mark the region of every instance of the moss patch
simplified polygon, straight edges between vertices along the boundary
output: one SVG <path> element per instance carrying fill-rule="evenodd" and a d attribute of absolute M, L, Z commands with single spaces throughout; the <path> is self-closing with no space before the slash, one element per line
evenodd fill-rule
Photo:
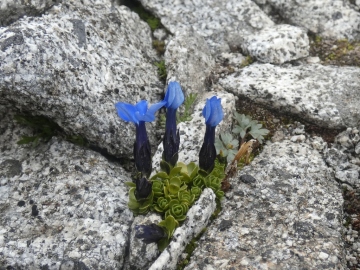
<path fill-rule="evenodd" d="M 329 65 L 333 65 L 342 66 L 346 65 L 353 66 L 360 66 L 360 42 L 356 41 L 351 42 L 345 39 L 340 40 L 330 39 L 325 39 L 318 36 L 310 36 L 310 56 L 317 56 L 322 60 L 322 64 Z"/>
<path fill-rule="evenodd" d="M 128 7 L 134 12 L 138 14 L 140 18 L 148 24 L 152 31 L 153 31 L 159 28 L 163 27 L 159 19 L 156 17 L 142 6 L 140 2 L 135 0 L 123 0 L 122 3 L 124 5 Z"/>

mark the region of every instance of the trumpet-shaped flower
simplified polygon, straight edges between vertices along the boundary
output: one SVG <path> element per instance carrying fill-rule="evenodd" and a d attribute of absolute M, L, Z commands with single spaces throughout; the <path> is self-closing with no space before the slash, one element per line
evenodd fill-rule
<path fill-rule="evenodd" d="M 214 164 L 216 156 L 216 149 L 214 144 L 215 142 L 215 129 L 218 124 L 222 121 L 223 117 L 223 112 L 221 104 L 221 99 L 214 96 L 207 100 L 204 108 L 202 113 L 205 119 L 206 128 L 203 145 L 202 145 L 199 156 L 199 167 L 207 172 L 211 172 L 214 167 Z"/>
<path fill-rule="evenodd" d="M 148 108 L 147 101 L 143 100 L 134 105 L 126 103 L 119 102 L 115 104 L 116 109 L 119 116 L 121 118 L 125 121 L 134 123 L 136 127 L 136 139 L 134 145 L 134 155 L 135 163 L 137 170 L 146 176 L 150 175 L 152 169 L 151 154 L 151 147 L 148 138 L 146 130 L 145 122 L 150 122 L 155 120 L 155 112 L 167 103 L 164 101 L 154 104 Z"/>
<path fill-rule="evenodd" d="M 184 95 L 181 88 L 180 84 L 177 82 L 170 82 L 166 92 L 164 101 L 166 102 L 165 107 L 167 108 L 166 117 L 166 121 L 165 132 L 163 140 L 163 144 L 164 148 L 163 156 L 164 160 L 173 166 L 176 164 L 177 160 L 180 141 L 179 131 L 177 130 L 176 121 L 176 111 L 180 105 L 184 102 Z"/>
<path fill-rule="evenodd" d="M 155 120 L 155 112 L 165 105 L 167 103 L 164 101 L 154 104 L 148 108 L 148 104 L 146 100 L 141 100 L 141 101 L 134 105 L 128 103 L 120 102 L 116 103 L 115 106 L 119 117 L 128 122 L 132 122 L 138 125 L 140 121 L 147 122 L 151 122 Z"/>

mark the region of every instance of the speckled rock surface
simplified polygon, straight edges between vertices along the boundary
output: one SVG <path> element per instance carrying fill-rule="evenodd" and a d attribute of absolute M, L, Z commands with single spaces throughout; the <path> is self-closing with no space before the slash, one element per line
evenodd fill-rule
<path fill-rule="evenodd" d="M 282 63 L 304 57 L 309 56 L 309 40 L 306 31 L 303 29 L 298 27 L 282 24 L 284 25 L 278 25 L 265 28 L 254 34 L 246 36 L 244 42 L 241 47 L 245 53 L 255 57 L 258 61 L 266 63 L 282 64 Z"/>
<path fill-rule="evenodd" d="M 167 45 L 164 57 L 167 71 L 167 81 L 177 81 L 180 83 L 185 95 L 189 95 L 191 93 L 197 93 L 199 94 L 206 91 L 205 82 L 206 76 L 207 78 L 215 65 L 215 61 L 211 55 L 210 50 L 203 37 L 197 34 L 193 29 L 190 28 L 177 32 Z"/>
<path fill-rule="evenodd" d="M 209 188 L 205 188 L 196 203 L 188 210 L 187 217 L 183 224 L 175 230 L 172 240 L 167 248 L 163 251 L 155 262 L 151 266 L 148 270 L 171 270 L 176 269 L 176 265 L 181 254 L 184 252 L 186 245 L 206 227 L 216 207 L 215 196 L 214 192 Z"/>
<path fill-rule="evenodd" d="M 198 33 L 204 37 L 213 52 L 225 51 L 229 51 L 231 47 L 239 46 L 244 35 L 248 34 L 274 24 L 262 10 L 251 0 L 232 0 L 224 2 L 215 0 L 198 1 L 194 0 L 186 1 L 186 4 L 180 1 L 164 0 L 141 0 L 142 5 L 161 19 L 162 24 L 172 33 L 174 33 L 185 27 L 193 27 Z"/>
<path fill-rule="evenodd" d="M 60 0 L 32 0 L 28 1 L 14 0 L 2 0 L 0 4 L 0 26 L 6 26 L 14 22 L 21 17 L 25 15 L 28 16 L 39 16 L 51 7 L 56 4 L 60 2 Z"/>
<path fill-rule="evenodd" d="M 327 148 L 324 154 L 327 164 L 333 168 L 335 173 L 335 178 L 337 179 L 342 183 L 349 185 L 353 188 L 360 189 L 360 178 L 359 180 L 360 172 L 360 136 L 358 128 L 346 128 L 348 129 L 341 133 L 336 137 L 334 144 L 333 143 L 331 147 Z"/>
<path fill-rule="evenodd" d="M 344 269 L 346 264 L 344 256 L 341 221 L 343 200 L 339 186 L 332 176 L 322 157 L 317 150 L 304 143 L 294 143 L 288 140 L 267 144 L 260 155 L 256 157 L 250 165 L 239 171 L 237 176 L 230 180 L 234 190 L 227 194 L 223 204 L 223 210 L 198 242 L 199 246 L 195 250 L 189 264 L 185 269 L 189 270 L 204 269 Z"/>
<path fill-rule="evenodd" d="M 135 217 L 133 223 L 131 227 L 130 244 L 129 249 L 129 255 L 128 262 L 124 266 L 124 270 L 130 269 L 133 270 L 139 270 L 148 269 L 157 258 L 159 256 L 160 252 L 156 243 L 146 244 L 142 240 L 135 237 L 135 225 L 143 225 L 158 224 L 162 219 L 160 215 L 155 213 L 148 213 L 145 217 L 141 215 Z"/>
<path fill-rule="evenodd" d="M 158 80 L 156 67 L 150 63 L 156 56 L 151 44 L 151 31 L 147 24 L 139 19 L 138 15 L 132 12 L 126 6 L 112 7 L 109 1 L 94 1 L 88 0 L 83 3 L 76 1 L 67 1 L 66 4 L 55 6 L 44 16 L 20 19 L 9 27 L 0 28 L 0 57 L 2 61 L 0 68 L 0 98 L 12 103 L 19 109 L 46 116 L 53 120 L 68 133 L 81 135 L 97 146 L 116 156 L 130 156 L 132 152 L 135 128 L 121 120 L 117 116 L 114 104 L 119 101 L 135 103 L 144 98 L 151 103 L 158 102 L 164 86 Z M 153 141 L 153 125 L 148 124 L 150 140 Z"/>
<path fill-rule="evenodd" d="M 191 162 L 198 163 L 198 157 L 203 141 L 206 127 L 204 118 L 202 114 L 206 99 L 216 96 L 220 98 L 223 109 L 224 115 L 222 122 L 217 126 L 216 131 L 217 135 L 225 131 L 229 131 L 232 124 L 233 109 L 235 105 L 235 100 L 234 95 L 220 90 L 218 91 L 207 92 L 202 95 L 199 95 L 197 99 L 198 102 L 195 106 L 191 121 L 182 122 L 177 125 L 180 135 L 180 141 L 178 161 L 187 164 Z M 153 157 L 153 174 L 160 169 L 160 163 L 163 151 L 163 144 L 161 143 Z"/>
<path fill-rule="evenodd" d="M 306 64 L 298 66 L 287 65 L 287 66 L 277 66 L 269 64 L 253 64 L 239 71 L 229 75 L 219 81 L 225 90 L 232 92 L 236 95 L 245 96 L 259 103 L 274 109 L 280 110 L 284 113 L 291 113 L 306 121 L 314 123 L 324 127 L 335 128 L 341 128 L 345 126 L 356 126 L 360 124 L 360 105 L 359 107 L 360 93 L 358 90 L 360 87 L 360 68 L 356 67 L 346 67 L 324 66 L 316 64 Z"/>
<path fill-rule="evenodd" d="M 304 27 L 310 31 L 324 37 L 339 39 L 359 40 L 360 36 L 359 32 L 360 14 L 350 7 L 350 1 L 334 0 L 316 0 L 308 1 L 286 0 L 288 1 L 280 0 L 267 0 L 280 14 L 284 18 L 292 24 Z"/>
<path fill-rule="evenodd" d="M 16 144 L 21 135 L 31 135 L 31 131 L 17 125 L 13 120 L 14 115 L 6 108 L 1 105 L 0 110 L 0 180 L 0 269 L 118 269 L 122 267 L 126 248 L 128 244 L 131 224 L 133 217 L 127 206 L 127 188 L 123 182 L 131 181 L 128 174 L 116 164 L 110 162 L 99 154 L 82 148 L 56 138 L 46 143 L 42 143 L 35 148 L 20 146 Z"/>

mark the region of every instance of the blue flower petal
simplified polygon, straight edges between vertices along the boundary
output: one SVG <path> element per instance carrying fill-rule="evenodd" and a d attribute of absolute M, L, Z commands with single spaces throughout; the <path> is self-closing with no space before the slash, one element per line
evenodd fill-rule
<path fill-rule="evenodd" d="M 138 123 L 138 120 L 135 115 L 136 109 L 136 108 L 134 105 L 126 103 L 120 102 L 119 102 L 115 104 L 116 109 L 119 116 L 121 118 L 125 121 L 130 122 L 132 122 L 136 124 Z"/>
<path fill-rule="evenodd" d="M 150 107 L 147 112 L 147 114 L 149 114 L 154 115 L 156 111 L 157 111 L 166 104 L 166 101 L 161 101 L 159 102 L 154 104 L 150 106 Z"/>
<path fill-rule="evenodd" d="M 223 116 L 223 112 L 221 104 L 221 99 L 216 97 L 216 96 L 211 97 L 213 98 L 207 99 L 205 106 L 203 110 L 203 115 L 205 118 L 205 123 L 213 127 L 218 125 L 222 120 L 224 115 Z"/>
<path fill-rule="evenodd" d="M 140 101 L 135 105 L 137 112 L 139 112 L 140 115 L 145 115 L 147 111 L 148 105 L 147 101 L 146 100 L 142 100 Z"/>
<path fill-rule="evenodd" d="M 167 89 L 164 100 L 166 101 L 166 105 L 164 105 L 168 108 L 177 109 L 184 101 L 184 95 L 180 85 L 178 82 L 170 82 Z"/>

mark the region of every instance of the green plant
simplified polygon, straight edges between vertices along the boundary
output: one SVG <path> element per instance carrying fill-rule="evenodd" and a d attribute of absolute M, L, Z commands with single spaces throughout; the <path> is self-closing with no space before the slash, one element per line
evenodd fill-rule
<path fill-rule="evenodd" d="M 28 136 L 24 135 L 17 143 L 20 145 L 26 144 L 30 144 L 35 147 L 39 144 L 40 140 L 44 140 L 46 142 L 50 140 L 53 136 L 57 135 L 60 130 L 61 130 L 59 126 L 55 123 L 49 119 L 43 116 L 20 115 L 16 115 L 14 118 L 17 123 L 27 126 L 33 129 L 35 134 L 34 136 Z"/>
<path fill-rule="evenodd" d="M 226 157 L 228 163 L 230 163 L 234 158 L 238 150 L 239 145 L 239 141 L 238 140 L 233 138 L 232 134 L 228 133 L 223 133 L 218 137 L 220 138 L 216 138 L 215 143 L 216 150 L 218 155 L 220 155 L 220 157 Z"/>
<path fill-rule="evenodd" d="M 167 76 L 166 65 L 165 67 L 165 62 L 163 59 L 162 61 L 156 62 L 154 63 L 158 70 L 158 75 L 160 79 L 165 80 Z"/>
<path fill-rule="evenodd" d="M 253 63 L 254 61 L 254 60 L 251 56 L 247 56 L 242 62 L 240 66 L 240 68 L 246 67 L 247 66 Z"/>
<path fill-rule="evenodd" d="M 64 134 L 61 128 L 54 122 L 48 118 L 43 116 L 21 115 L 15 115 L 14 119 L 18 123 L 33 129 L 35 135 L 31 136 L 23 135 L 17 144 L 24 145 L 28 144 L 34 147 L 38 145 L 42 141 L 47 142 L 54 136 L 61 136 L 66 140 L 78 145 L 83 146 L 88 145 L 88 141 L 83 137 L 79 135 L 68 135 Z"/>
<path fill-rule="evenodd" d="M 158 28 L 162 27 L 160 20 L 160 19 L 157 18 L 151 13 L 144 8 L 139 1 L 131 0 L 123 0 L 122 3 L 123 4 L 127 6 L 133 11 L 138 14 L 140 18 L 148 24 L 152 31 L 156 30 Z"/>
<path fill-rule="evenodd" d="M 191 93 L 186 97 L 184 104 L 184 110 L 182 114 L 177 117 L 177 123 L 188 121 L 191 121 L 192 117 L 191 118 L 192 111 L 192 107 L 196 100 L 197 96 L 197 94 Z"/>
<path fill-rule="evenodd" d="M 264 138 L 263 136 L 267 135 L 269 132 L 269 130 L 262 128 L 262 124 L 248 116 L 235 112 L 234 118 L 237 122 L 234 129 L 232 131 L 233 133 L 238 134 L 241 138 L 241 144 L 245 141 L 246 137 L 250 135 L 255 139 L 262 143 L 262 142 Z"/>

